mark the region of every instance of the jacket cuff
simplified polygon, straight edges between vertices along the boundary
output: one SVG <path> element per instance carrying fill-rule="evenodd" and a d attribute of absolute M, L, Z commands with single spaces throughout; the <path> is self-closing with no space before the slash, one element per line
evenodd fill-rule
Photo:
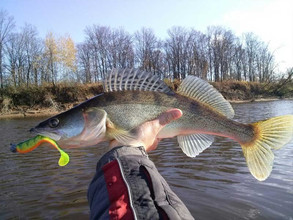
<path fill-rule="evenodd" d="M 122 156 L 131 155 L 143 156 L 148 158 L 148 154 L 146 152 L 144 147 L 143 146 L 137 147 L 124 146 L 120 146 L 112 149 L 102 156 L 102 157 L 97 164 L 97 169 L 99 169 L 105 165 L 106 164 Z"/>

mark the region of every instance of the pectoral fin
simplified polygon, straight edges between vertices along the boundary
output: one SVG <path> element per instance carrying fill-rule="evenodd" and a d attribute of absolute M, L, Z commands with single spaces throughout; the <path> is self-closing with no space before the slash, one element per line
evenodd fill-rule
<path fill-rule="evenodd" d="M 178 142 L 180 147 L 185 154 L 190 157 L 195 157 L 198 155 L 211 145 L 214 140 L 214 138 L 212 135 L 200 134 L 191 134 L 193 135 L 179 136 L 177 138 Z"/>
<path fill-rule="evenodd" d="M 120 128 L 118 128 L 111 122 L 109 118 L 108 117 L 106 124 L 107 134 L 107 138 L 111 140 L 112 139 L 114 139 L 123 145 L 136 147 L 141 146 L 143 146 L 143 142 L 139 141 L 135 132 L 129 131 L 124 130 Z"/>

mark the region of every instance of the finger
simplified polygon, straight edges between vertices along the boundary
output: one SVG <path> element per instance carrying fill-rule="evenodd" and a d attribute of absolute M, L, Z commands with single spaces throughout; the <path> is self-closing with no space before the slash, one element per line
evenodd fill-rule
<path fill-rule="evenodd" d="M 160 140 L 161 139 L 156 139 L 152 145 L 148 147 L 146 147 L 146 152 L 149 152 L 156 149 Z"/>
<path fill-rule="evenodd" d="M 180 118 L 182 115 L 183 114 L 181 110 L 179 109 L 171 109 L 163 113 L 158 117 L 159 121 L 159 124 L 162 126 L 164 126 L 173 121 Z"/>

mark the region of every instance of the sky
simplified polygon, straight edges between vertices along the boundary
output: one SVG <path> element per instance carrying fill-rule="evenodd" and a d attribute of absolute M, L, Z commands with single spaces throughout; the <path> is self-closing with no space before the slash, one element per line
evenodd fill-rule
<path fill-rule="evenodd" d="M 14 17 L 17 27 L 20 28 L 26 23 L 30 24 L 36 27 L 39 33 L 40 37 L 44 38 L 48 32 L 52 32 L 58 36 L 69 34 L 76 43 L 84 41 L 85 36 L 84 31 L 86 27 L 94 24 L 118 28 L 122 27 L 131 34 L 143 27 L 152 28 L 157 36 L 164 40 L 167 36 L 167 30 L 174 26 L 179 26 L 196 29 L 205 33 L 208 26 L 218 25 L 232 30 L 239 37 L 244 33 L 249 32 L 253 32 L 263 41 L 269 44 L 270 50 L 274 52 L 279 71 L 284 71 L 288 68 L 293 67 L 293 0 L 0 0 L 0 9 L 6 10 L 10 15 Z"/>

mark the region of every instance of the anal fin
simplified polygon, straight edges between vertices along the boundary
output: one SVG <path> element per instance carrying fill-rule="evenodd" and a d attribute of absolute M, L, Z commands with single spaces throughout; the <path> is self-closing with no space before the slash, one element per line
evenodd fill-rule
<path fill-rule="evenodd" d="M 212 135 L 202 134 L 194 134 L 190 135 L 186 135 L 178 136 L 177 139 L 180 147 L 185 154 L 190 157 L 195 157 L 198 155 L 211 145 L 214 140 L 214 138 Z"/>

